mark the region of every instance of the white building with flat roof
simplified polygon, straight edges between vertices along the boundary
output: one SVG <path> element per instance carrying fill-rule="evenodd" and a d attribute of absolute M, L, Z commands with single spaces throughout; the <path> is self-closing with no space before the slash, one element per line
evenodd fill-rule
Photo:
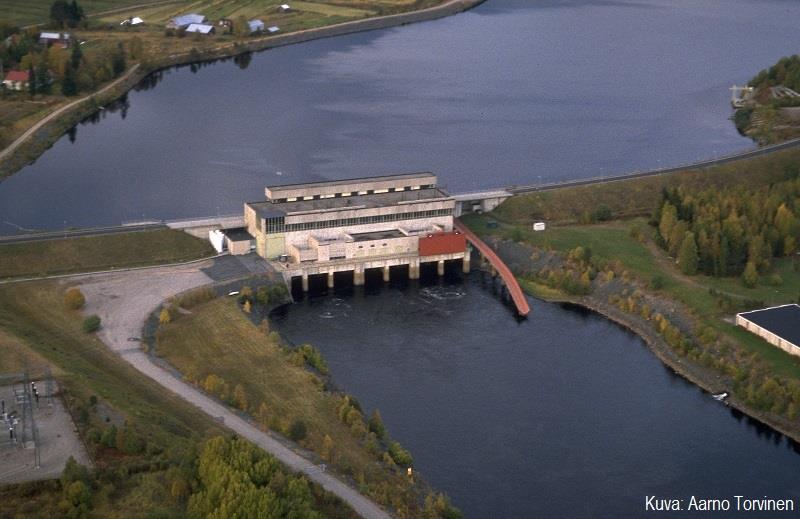
<path fill-rule="evenodd" d="M 244 213 L 247 232 L 254 237 L 256 253 L 268 260 L 278 260 L 287 276 L 303 276 L 305 289 L 308 275 L 328 273 L 330 285 L 334 272 L 353 270 L 355 284 L 363 284 L 363 271 L 368 268 L 384 268 L 384 277 L 388 278 L 388 268 L 408 265 L 410 278 L 418 278 L 420 262 L 439 262 L 439 272 L 444 271 L 444 261 L 464 258 L 468 269 L 466 239 L 453 228 L 454 199 L 438 187 L 435 174 L 425 172 L 344 180 L 272 186 L 265 188 L 266 201 L 245 203 Z"/>

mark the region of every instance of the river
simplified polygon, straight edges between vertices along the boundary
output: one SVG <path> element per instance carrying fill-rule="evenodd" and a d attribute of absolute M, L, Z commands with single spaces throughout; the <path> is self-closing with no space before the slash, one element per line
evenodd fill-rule
<path fill-rule="evenodd" d="M 412 452 L 417 469 L 435 488 L 447 492 L 468 518 L 587 517 L 634 517 L 644 515 L 646 496 L 682 499 L 685 509 L 691 497 L 729 499 L 735 507 L 734 496 L 792 498 L 800 505 L 798 446 L 727 407 L 667 369 L 636 335 L 599 316 L 577 308 L 531 300 L 532 316 L 520 323 L 474 272 L 464 281 L 456 274 L 441 284 L 430 269 L 420 283 L 384 285 L 377 270 L 365 289 L 346 288 L 332 295 L 318 295 L 272 312 L 274 328 L 294 343 L 312 342 L 325 355 L 337 386 L 357 397 L 367 413 L 378 407 L 392 436 Z"/>
<path fill-rule="evenodd" d="M 636 1 L 526 0 L 490 0 L 474 10 L 436 21 L 318 41 L 256 53 L 250 58 L 168 70 L 147 80 L 121 104 L 78 126 L 32 164 L 0 184 L 0 233 L 12 233 L 19 229 L 50 229 L 239 212 L 243 201 L 262 198 L 265 184 L 424 170 L 434 171 L 451 192 L 590 177 L 685 163 L 751 148 L 753 143 L 737 134 L 730 120 L 729 89 L 798 47 L 800 3 L 788 0 L 640 0 Z"/>

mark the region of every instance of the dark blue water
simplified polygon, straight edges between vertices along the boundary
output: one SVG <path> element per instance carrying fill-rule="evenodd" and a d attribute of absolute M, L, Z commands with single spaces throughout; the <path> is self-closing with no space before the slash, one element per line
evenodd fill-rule
<path fill-rule="evenodd" d="M 420 170 L 434 170 L 451 191 L 589 177 L 684 163 L 752 147 L 730 124 L 729 88 L 800 47 L 800 3 L 789 0 L 642 0 L 638 1 L 490 0 L 474 10 L 442 20 L 303 44 L 255 54 L 249 64 L 240 60 L 169 71 L 154 88 L 129 93 L 125 110 L 108 113 L 96 123 L 80 124 L 72 139 L 66 136 L 34 163 L 0 185 L 0 232 L 14 232 L 14 225 L 32 229 L 119 223 L 124 220 L 157 219 L 240 212 L 243 201 L 263 198 L 263 186 L 280 181 L 301 181 Z"/>
<path fill-rule="evenodd" d="M 792 498 L 800 506 L 800 455 L 787 440 L 735 413 L 665 367 L 638 337 L 595 314 L 531 299 L 532 315 L 520 324 L 474 272 L 468 280 L 436 285 L 435 277 L 419 284 L 384 287 L 378 274 L 366 290 L 350 290 L 293 304 L 273 314 L 274 328 L 294 343 L 312 342 L 324 353 L 337 385 L 358 398 L 367 413 L 378 407 L 391 434 L 413 453 L 416 467 L 433 486 L 448 493 L 468 517 L 636 517 L 645 515 L 645 496 L 683 499 L 685 509 L 691 496 L 734 500 L 734 496 Z"/>

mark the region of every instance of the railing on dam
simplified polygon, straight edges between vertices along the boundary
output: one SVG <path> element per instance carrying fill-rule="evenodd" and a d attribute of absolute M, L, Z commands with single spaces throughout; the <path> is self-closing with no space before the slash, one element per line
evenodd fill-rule
<path fill-rule="evenodd" d="M 492 249 L 473 232 L 457 219 L 453 221 L 455 228 L 466 237 L 466 238 L 490 263 L 502 278 L 513 301 L 519 314 L 524 317 L 530 313 L 530 308 L 526 297 L 512 272 Z"/>

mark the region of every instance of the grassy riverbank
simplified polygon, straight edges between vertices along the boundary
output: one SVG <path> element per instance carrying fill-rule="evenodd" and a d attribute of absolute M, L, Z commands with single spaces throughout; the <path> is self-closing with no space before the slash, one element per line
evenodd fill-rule
<path fill-rule="evenodd" d="M 581 187 L 515 197 L 489 215 L 465 217 L 466 224 L 495 244 L 530 293 L 546 299 L 569 300 L 596 310 L 642 335 L 658 355 L 674 369 L 710 391 L 731 391 L 732 405 L 796 438 L 800 438 L 800 360 L 732 324 L 736 312 L 797 301 L 800 296 L 800 261 L 794 257 L 772 258 L 770 269 L 761 272 L 755 287 L 747 288 L 740 277 L 717 277 L 685 274 L 662 247 L 656 230 L 644 217 L 620 218 L 632 214 L 653 212 L 663 187 L 680 187 L 682 194 L 715 186 L 749 193 L 795 175 L 796 150 L 702 171 L 687 172 L 650 179 L 637 179 L 605 185 Z M 533 232 L 530 224 L 538 219 L 551 222 L 546 232 Z M 600 214 L 603 221 L 593 224 L 576 222 L 597 220 Z M 490 219 L 499 224 L 486 226 Z"/>
<path fill-rule="evenodd" d="M 35 371 L 43 365 L 49 366 L 58 380 L 65 400 L 96 468 L 79 478 L 86 490 L 79 501 L 68 491 L 63 480 L 0 486 L 4 517 L 65 517 L 84 504 L 89 517 L 183 517 L 192 498 L 208 481 L 198 474 L 196 464 L 200 451 L 211 438 L 229 434 L 210 418 L 137 371 L 94 336 L 83 332 L 81 312 L 66 309 L 63 300 L 63 286 L 53 281 L 0 286 L 0 372 L 14 371 L 24 366 Z M 301 498 L 327 517 L 353 517 L 346 506 L 312 484 L 309 495 L 294 492 L 295 504 Z M 275 473 L 285 485 L 297 478 L 276 465 Z M 280 485 L 270 485 L 278 499 L 283 499 L 284 491 Z"/>
<path fill-rule="evenodd" d="M 169 229 L 101 235 L 20 243 L 0 244 L 0 278 L 32 277 L 154 265 L 193 260 L 213 255 L 214 251 L 206 240 L 201 240 L 181 231 Z"/>
<path fill-rule="evenodd" d="M 475 6 L 484 0 L 368 0 L 357 2 L 316 3 L 312 1 L 296 3 L 288 13 L 279 9 L 280 1 L 272 0 L 255 3 L 244 0 L 225 2 L 191 2 L 178 0 L 157 5 L 139 1 L 140 7 L 125 8 L 110 14 L 88 19 L 71 33 L 86 44 L 81 45 L 83 56 L 80 66 L 74 70 L 78 80 L 78 94 L 71 97 L 63 97 L 60 75 L 45 96 L 38 93 L 32 98 L 28 92 L 10 93 L 1 101 L 4 113 L 18 113 L 20 117 L 0 117 L 0 147 L 7 147 L 45 116 L 70 103 L 86 98 L 46 123 L 0 160 L 0 179 L 13 173 L 40 155 L 71 127 L 121 96 L 152 72 L 172 66 L 230 57 L 273 47 L 365 30 L 371 30 L 447 16 Z M 214 35 L 186 35 L 181 31 L 165 30 L 165 22 L 188 11 L 201 12 L 218 28 Z M 252 17 L 260 19 L 268 26 L 279 26 L 280 32 L 270 36 L 245 34 L 236 28 Z M 50 49 L 47 59 L 59 62 L 58 70 L 64 70 L 71 58 L 68 50 Z M 121 49 L 128 67 L 124 75 L 108 72 L 109 64 Z M 142 15 L 147 23 L 136 27 L 119 27 L 119 20 Z M 234 21 L 233 32 L 216 24 L 223 18 Z M 43 50 L 33 50 L 27 60 L 34 62 L 42 60 Z M 15 0 L 0 0 L 0 14 L 4 3 Z M 243 60 L 239 65 L 244 67 L 249 60 Z M 11 62 L 6 68 L 17 66 Z"/>
<path fill-rule="evenodd" d="M 438 517 L 434 501 L 425 509 L 421 500 L 428 491 L 423 485 L 413 482 L 407 477 L 405 464 L 389 455 L 390 439 L 370 430 L 369 419 L 352 398 L 326 390 L 325 377 L 319 373 L 327 371 L 323 361 L 306 346 L 306 355 L 283 347 L 277 333 L 269 331 L 268 321 L 263 321 L 259 327 L 254 326 L 233 298 L 212 300 L 191 308 L 190 313 L 171 312 L 170 322 L 162 323 L 157 333 L 155 353 L 180 371 L 187 380 L 247 414 L 261 427 L 293 439 L 336 472 L 352 482 L 362 493 L 391 508 L 398 517 Z"/>

